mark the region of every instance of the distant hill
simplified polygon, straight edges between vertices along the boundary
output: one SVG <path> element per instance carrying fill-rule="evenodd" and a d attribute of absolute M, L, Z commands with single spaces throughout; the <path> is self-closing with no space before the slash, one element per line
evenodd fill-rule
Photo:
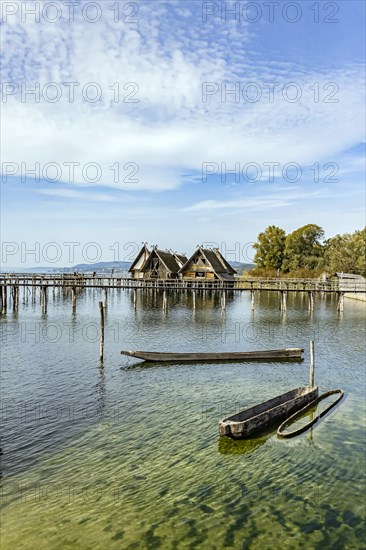
<path fill-rule="evenodd" d="M 77 271 L 86 272 L 84 271 L 108 272 L 112 271 L 112 269 L 116 272 L 128 271 L 133 262 L 117 261 L 112 261 L 110 262 L 99 262 L 91 264 L 77 264 L 70 269 L 70 271 Z"/>
<path fill-rule="evenodd" d="M 111 273 L 112 269 L 116 273 L 127 273 L 133 262 L 119 261 L 113 261 L 109 262 L 82 263 L 69 267 L 47 267 L 43 266 L 39 267 L 21 268 L 4 268 L 3 273 L 60 273 L 64 272 L 68 273 L 79 272 L 88 272 Z M 254 264 L 235 262 L 229 262 L 239 275 L 241 274 L 246 270 L 254 268 Z"/>

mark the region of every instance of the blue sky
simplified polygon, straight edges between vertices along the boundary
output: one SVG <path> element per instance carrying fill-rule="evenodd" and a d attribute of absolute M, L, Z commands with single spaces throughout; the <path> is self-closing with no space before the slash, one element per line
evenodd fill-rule
<path fill-rule="evenodd" d="M 147 242 L 190 253 L 198 243 L 214 242 L 226 250 L 252 243 L 263 228 L 274 223 L 289 232 L 306 223 L 320 224 L 328 236 L 361 228 L 365 225 L 364 100 L 365 3 L 360 1 L 320 2 L 295 1 L 296 7 L 284 14 L 285 1 L 278 5 L 271 23 L 265 3 L 258 1 L 258 22 L 247 21 L 256 14 L 240 1 L 235 19 L 220 11 L 234 7 L 234 2 L 156 1 L 120 2 L 120 20 L 115 23 L 110 1 L 100 2 L 100 20 L 91 24 L 81 11 L 89 2 L 75 4 L 75 21 L 70 22 L 64 4 L 60 1 L 61 19 L 54 23 L 22 13 L 23 6 L 34 7 L 34 2 L 19 2 L 19 13 L 8 15 L 2 30 L 2 184 L 2 241 L 15 244 L 12 255 L 2 256 L 3 266 L 36 265 L 36 257 L 19 252 L 57 242 L 63 252 L 53 265 L 67 265 L 85 260 L 82 249 L 89 242 L 99 243 L 102 261 L 126 258 L 129 243 Z M 40 182 L 29 176 L 22 182 L 21 171 L 32 169 L 39 162 Z M 41 89 L 39 100 L 20 92 L 37 86 Z M 66 242 L 79 243 L 71 260 Z M 51 179 L 56 175 L 54 165 L 60 166 L 56 182 L 42 179 L 42 172 Z M 69 163 L 75 163 L 73 182 L 69 176 Z M 75 99 L 70 102 L 70 83 L 74 83 Z M 98 181 L 90 182 L 96 172 L 92 165 L 99 167 Z M 102 94 L 99 101 L 91 102 L 93 92 Z M 315 20 L 314 5 L 319 6 L 319 23 Z M 39 265 L 51 263 L 41 253 Z M 117 258 L 113 251 L 118 241 L 120 253 Z M 113 101 L 118 83 L 119 102 Z M 51 101 L 55 93 L 62 94 L 57 102 Z M 275 168 L 269 179 L 269 163 Z M 224 93 L 235 88 L 237 95 Z M 236 260 L 251 260 L 243 255 Z M 90 95 L 83 98 L 82 88 Z"/>

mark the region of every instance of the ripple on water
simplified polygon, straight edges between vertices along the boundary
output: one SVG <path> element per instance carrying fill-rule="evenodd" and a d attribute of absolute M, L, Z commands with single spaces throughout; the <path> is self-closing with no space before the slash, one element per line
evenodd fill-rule
<path fill-rule="evenodd" d="M 295 296 L 286 319 L 280 319 L 275 299 L 263 297 L 253 320 L 246 296 L 228 302 L 225 320 L 209 300 L 197 302 L 196 315 L 183 304 L 171 302 L 166 316 L 159 308 L 142 307 L 134 312 L 128 292 L 110 295 L 107 318 L 105 367 L 101 370 L 98 359 L 98 341 L 80 337 L 86 324 L 96 322 L 97 301 L 90 291 L 85 301 L 80 297 L 75 319 L 70 323 L 70 304 L 49 305 L 48 319 L 68 327 L 58 343 L 22 341 L 14 334 L 2 347 L 3 368 L 1 375 L 8 406 L 3 423 L 4 431 L 2 465 L 5 489 L 2 550 L 13 549 L 116 548 L 232 548 L 273 549 L 273 541 L 280 540 L 282 548 L 362 548 L 365 533 L 363 528 L 365 459 L 362 420 L 364 413 L 364 311 L 349 305 L 341 320 L 330 301 L 323 302 L 311 320 Z M 295 345 L 306 347 L 315 330 L 317 336 L 316 379 L 321 391 L 342 386 L 348 394 L 334 413 L 317 424 L 313 431 L 289 441 L 279 440 L 272 431 L 249 441 L 235 441 L 218 436 L 219 418 L 308 382 L 308 356 L 303 364 L 229 364 L 141 367 L 127 370 L 119 353 L 121 348 L 176 350 L 239 349 L 271 348 Z M 38 308 L 18 312 L 23 323 L 38 321 Z M 241 326 L 239 341 L 230 333 Z"/>

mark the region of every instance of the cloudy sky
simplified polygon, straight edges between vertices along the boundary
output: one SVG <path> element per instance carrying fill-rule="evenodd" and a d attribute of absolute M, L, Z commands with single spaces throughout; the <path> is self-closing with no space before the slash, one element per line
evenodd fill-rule
<path fill-rule="evenodd" d="M 255 2 L 148 1 L 134 2 L 14 2 L 2 1 L 2 216 L 3 266 L 66 265 L 95 258 L 102 261 L 130 259 L 142 241 L 190 253 L 198 243 L 217 243 L 224 251 L 241 250 L 227 259 L 251 260 L 248 246 L 267 225 L 277 224 L 289 232 L 306 223 L 320 224 L 328 236 L 361 228 L 365 225 L 364 150 L 364 48 L 365 3 L 360 1 L 275 3 Z M 83 253 L 88 242 L 98 243 L 94 252 Z M 40 257 L 24 252 L 39 247 Z M 67 243 L 75 243 L 73 256 Z M 46 248 L 52 242 L 60 248 Z"/>

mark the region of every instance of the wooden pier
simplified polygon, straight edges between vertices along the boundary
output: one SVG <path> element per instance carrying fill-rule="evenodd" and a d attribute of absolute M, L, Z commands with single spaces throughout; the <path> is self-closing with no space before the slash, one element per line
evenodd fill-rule
<path fill-rule="evenodd" d="M 189 289 L 212 290 L 249 291 L 253 290 L 299 292 L 341 292 L 366 293 L 366 280 L 341 281 L 337 279 L 330 279 L 325 281 L 311 278 L 304 279 L 286 278 L 237 278 L 233 281 L 176 279 L 134 279 L 113 274 L 99 274 L 95 276 L 87 274 L 46 274 L 42 275 L 28 274 L 0 274 L 0 286 L 17 287 L 50 287 L 57 286 L 79 288 L 98 288 L 165 289 L 185 290 Z"/>
<path fill-rule="evenodd" d="M 46 315 L 50 288 L 53 292 L 53 297 L 56 289 L 62 289 L 70 294 L 73 313 L 76 309 L 77 294 L 88 288 L 104 290 L 104 309 L 107 309 L 108 289 L 133 289 L 133 303 L 136 310 L 138 291 L 153 290 L 163 290 L 162 308 L 167 311 L 169 291 L 191 292 L 193 299 L 192 309 L 196 309 L 196 292 L 219 292 L 222 311 L 226 309 L 226 293 L 251 292 L 251 311 L 255 310 L 255 295 L 261 292 L 277 292 L 279 297 L 279 309 L 284 315 L 287 310 L 287 299 L 288 293 L 301 293 L 307 296 L 308 308 L 311 313 L 314 309 L 315 295 L 323 297 L 327 294 L 335 294 L 337 298 L 337 310 L 341 313 L 344 309 L 344 296 L 348 293 L 364 295 L 366 291 L 366 280 L 358 279 L 343 281 L 337 278 L 325 280 L 314 279 L 274 278 L 237 278 L 233 281 L 177 279 L 135 279 L 115 274 L 88 274 L 84 273 L 38 274 L 10 273 L 12 274 L 0 274 L 0 313 L 6 313 L 11 298 L 13 312 L 18 310 L 20 291 L 23 287 L 23 302 L 28 302 L 29 298 L 35 303 L 38 288 L 42 312 Z"/>

